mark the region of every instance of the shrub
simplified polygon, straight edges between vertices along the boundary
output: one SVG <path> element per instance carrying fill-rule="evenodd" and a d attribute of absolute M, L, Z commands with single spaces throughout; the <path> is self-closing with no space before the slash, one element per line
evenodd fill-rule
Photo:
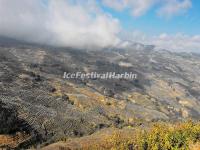
<path fill-rule="evenodd" d="M 200 141 L 200 124 L 189 121 L 190 122 L 179 123 L 174 125 L 163 123 L 157 123 L 153 125 L 150 129 L 146 130 L 143 132 L 137 133 L 139 138 L 135 144 L 137 145 L 138 149 L 147 150 L 185 150 L 189 149 L 190 143 L 194 144 Z"/>
<path fill-rule="evenodd" d="M 126 138 L 124 138 L 118 134 L 114 134 L 110 139 L 112 147 L 112 149 L 120 150 L 121 149 L 127 149 L 132 150 L 130 145 L 134 145 L 134 149 L 133 147 L 132 149 L 145 150 L 186 150 L 190 149 L 191 145 L 195 145 L 197 147 L 196 143 L 200 143 L 200 124 L 198 123 L 194 123 L 190 121 L 187 122 L 179 123 L 172 125 L 173 124 L 161 123 L 157 123 L 153 124 L 150 128 L 146 129 L 142 129 L 142 128 L 135 129 L 135 135 L 129 135 L 128 134 Z"/>

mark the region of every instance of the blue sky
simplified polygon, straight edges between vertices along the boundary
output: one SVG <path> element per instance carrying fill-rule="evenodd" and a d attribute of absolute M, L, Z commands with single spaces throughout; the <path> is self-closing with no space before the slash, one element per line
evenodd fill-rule
<path fill-rule="evenodd" d="M 140 16 L 134 16 L 130 13 L 130 9 L 126 9 L 119 11 L 109 7 L 102 5 L 101 6 L 104 11 L 109 13 L 114 17 L 119 19 L 122 27 L 126 30 L 128 31 L 133 30 L 137 30 L 145 33 L 149 35 L 157 35 L 162 33 L 173 34 L 177 33 L 181 33 L 189 35 L 195 35 L 200 34 L 200 1 L 198 0 L 191 0 L 192 6 L 184 11 L 183 13 L 173 15 L 169 17 L 158 16 L 156 10 L 156 6 L 152 7 L 144 14 Z"/>

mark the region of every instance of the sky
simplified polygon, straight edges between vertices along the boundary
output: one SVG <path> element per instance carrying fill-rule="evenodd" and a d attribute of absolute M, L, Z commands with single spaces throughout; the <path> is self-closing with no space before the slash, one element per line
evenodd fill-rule
<path fill-rule="evenodd" d="M 138 42 L 144 44 L 150 44 L 155 45 L 157 49 L 166 49 L 177 52 L 200 52 L 200 0 L 0 0 L 0 35 L 10 37 L 27 41 L 58 46 L 69 46 L 79 48 L 103 48 L 112 46 L 119 47 L 126 45 L 127 46 L 133 42 Z"/>
<path fill-rule="evenodd" d="M 182 33 L 190 35 L 193 35 L 200 34 L 200 1 L 196 0 L 191 1 L 187 0 L 180 0 L 179 2 L 180 4 L 185 2 L 189 2 L 184 6 L 186 7 L 178 8 L 178 6 L 174 6 L 175 0 L 167 0 L 172 2 L 173 3 L 171 7 L 175 7 L 168 10 L 169 11 L 159 8 L 162 7 L 168 7 L 166 6 L 161 6 L 164 5 L 160 2 L 152 6 L 149 6 L 149 8 L 143 12 L 137 14 L 133 14 L 134 8 L 132 8 L 133 10 L 132 9 L 127 7 L 120 11 L 116 9 L 112 9 L 108 7 L 102 6 L 104 10 L 105 11 L 111 14 L 115 17 L 119 19 L 123 28 L 129 31 L 132 30 L 137 30 L 142 31 L 150 35 L 158 34 L 163 33 L 167 33 L 171 34 L 178 33 Z M 110 0 L 104 0 L 105 2 Z M 146 0 L 147 2 L 148 4 L 148 0 Z"/>

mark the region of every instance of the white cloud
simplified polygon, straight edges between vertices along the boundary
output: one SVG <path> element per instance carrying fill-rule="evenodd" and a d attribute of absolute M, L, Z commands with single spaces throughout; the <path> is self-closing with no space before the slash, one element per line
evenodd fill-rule
<path fill-rule="evenodd" d="M 131 9 L 131 13 L 135 16 L 140 16 L 144 14 L 156 1 L 159 1 L 157 0 L 103 0 L 103 4 L 107 6 L 117 10 L 120 11 L 127 8 L 129 9 L 129 8 Z"/>
<path fill-rule="evenodd" d="M 153 37 L 152 43 L 156 45 L 158 48 L 163 49 L 163 48 L 166 49 L 178 52 L 178 51 L 191 52 L 200 52 L 200 35 L 197 35 L 191 36 L 179 33 L 178 33 L 174 35 L 170 35 L 165 33 L 158 36 Z"/>
<path fill-rule="evenodd" d="M 130 41 L 130 38 L 132 42 L 136 42 L 144 44 L 153 45 L 157 46 L 156 47 L 156 49 L 164 49 L 176 52 L 200 52 L 200 35 L 188 36 L 190 35 L 182 34 L 183 33 L 171 34 L 163 33 L 159 35 L 155 36 L 149 36 L 144 33 L 137 31 L 135 31 L 131 33 L 126 33 L 125 36 L 126 37 L 125 42 L 128 38 Z"/>
<path fill-rule="evenodd" d="M 107 6 L 117 10 L 130 9 L 132 15 L 137 17 L 143 15 L 149 10 L 155 6 L 159 7 L 158 8 L 157 13 L 159 14 L 157 15 L 170 17 L 173 15 L 175 15 L 185 11 L 189 9 L 192 5 L 191 0 L 103 0 L 103 4 Z"/>
<path fill-rule="evenodd" d="M 130 7 L 132 7 L 131 13 L 135 16 L 138 17 L 136 16 L 140 16 L 144 14 L 153 6 L 159 1 L 157 0 L 130 0 L 129 3 L 130 3 Z"/>
<path fill-rule="evenodd" d="M 109 7 L 117 10 L 120 11 L 127 7 L 127 6 L 129 2 L 129 0 L 102 0 L 103 4 Z"/>
<path fill-rule="evenodd" d="M 14 0 L 10 1 L 6 0 L 0 0 L 0 35 L 2 35 L 33 42 L 45 43 L 55 45 L 61 46 L 84 47 L 100 47 L 113 46 L 119 42 L 117 35 L 120 29 L 119 21 L 111 16 L 102 12 L 96 5 L 95 1 L 84 1 L 79 0 L 75 1 L 65 0 L 61 0 L 57 1 L 53 0 Z"/>
<path fill-rule="evenodd" d="M 182 13 L 183 13 L 192 6 L 192 4 L 190 0 L 182 0 L 184 1 L 176 0 L 168 0 L 170 1 L 166 1 L 168 2 L 164 5 L 157 11 L 158 15 L 163 16 L 170 17 L 174 15 L 176 15 Z"/>

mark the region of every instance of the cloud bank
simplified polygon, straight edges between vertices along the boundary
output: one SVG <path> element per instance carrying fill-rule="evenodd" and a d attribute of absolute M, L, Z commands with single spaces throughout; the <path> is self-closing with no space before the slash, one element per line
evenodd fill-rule
<path fill-rule="evenodd" d="M 131 45 L 131 42 L 136 42 L 149 45 L 155 45 L 156 47 L 156 49 L 164 49 L 176 52 L 200 52 L 200 35 L 195 35 L 191 36 L 184 34 L 180 33 L 172 34 L 163 33 L 159 35 L 150 36 L 142 32 L 138 31 L 133 31 L 135 32 L 127 32 L 123 34 L 124 35 L 121 37 L 130 42 L 127 43 L 126 41 L 126 46 Z"/>
<path fill-rule="evenodd" d="M 177 52 L 200 52 L 200 35 L 197 35 L 191 36 L 180 33 L 174 34 L 176 35 L 171 35 L 164 33 L 158 36 L 154 36 L 151 42 L 151 39 L 147 39 L 148 43 L 150 43 L 150 42 L 157 46 L 157 48 L 161 49 L 165 49 Z"/>
<path fill-rule="evenodd" d="M 61 0 L 56 1 L 54 0 L 11 0 L 13 1 L 5 0 L 0 0 L 0 35 L 6 36 L 31 42 L 35 42 L 45 44 L 55 45 L 62 46 L 69 46 L 81 48 L 90 47 L 101 47 L 112 46 L 117 44 L 119 40 L 117 36 L 120 29 L 119 21 L 111 16 L 105 13 L 98 9 L 95 2 L 85 0 L 84 2 L 79 1 Z"/>

